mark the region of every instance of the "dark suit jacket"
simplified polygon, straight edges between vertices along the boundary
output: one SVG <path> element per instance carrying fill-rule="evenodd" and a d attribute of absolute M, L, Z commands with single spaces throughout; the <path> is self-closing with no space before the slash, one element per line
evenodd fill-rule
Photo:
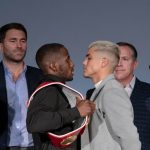
<path fill-rule="evenodd" d="M 61 135 L 69 132 L 72 131 L 72 121 L 77 119 L 81 117 L 80 116 L 79 112 L 76 107 L 72 108 L 71 107 L 67 98 L 63 92 L 61 86 L 56 85 L 52 85 L 44 88 L 37 92 L 33 98 L 29 106 L 27 114 L 27 128 L 29 132 L 34 134 L 35 140 L 36 150 L 60 150 L 60 149 L 53 146 L 47 136 L 47 131 L 51 132 L 55 134 Z M 61 82 L 61 81 L 58 77 L 50 75 L 46 75 L 42 82 Z M 76 146 L 75 145 L 71 145 L 71 147 L 67 148 L 64 149 L 66 150 L 75 150 Z"/>
<path fill-rule="evenodd" d="M 142 150 L 150 150 L 150 84 L 143 82 L 137 79 L 136 80 L 135 85 L 132 93 L 130 98 L 133 106 L 134 112 L 134 122 L 137 127 L 139 134 L 142 145 Z"/>
<path fill-rule="evenodd" d="M 6 82 L 5 78 L 4 69 L 2 62 L 0 64 L 0 149 L 5 148 L 7 144 L 7 141 L 9 141 L 9 137 L 7 137 L 8 127 L 7 128 L 8 120 L 8 111 L 7 109 L 8 105 L 6 89 Z M 27 66 L 26 77 L 28 89 L 28 95 L 30 96 L 31 94 L 35 89 L 38 83 L 42 76 L 42 72 L 38 69 L 33 67 Z"/>

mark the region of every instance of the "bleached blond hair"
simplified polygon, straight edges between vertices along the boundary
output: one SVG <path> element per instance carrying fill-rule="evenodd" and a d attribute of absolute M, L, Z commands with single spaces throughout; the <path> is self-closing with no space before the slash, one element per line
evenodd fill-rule
<path fill-rule="evenodd" d="M 117 65 L 119 61 L 119 53 L 120 55 L 119 46 L 117 44 L 110 41 L 94 41 L 96 42 L 92 42 L 89 46 L 88 49 L 93 48 L 95 48 L 95 51 L 100 52 L 100 54 L 104 55 L 109 59 L 111 63 L 110 63 L 114 70 Z"/>

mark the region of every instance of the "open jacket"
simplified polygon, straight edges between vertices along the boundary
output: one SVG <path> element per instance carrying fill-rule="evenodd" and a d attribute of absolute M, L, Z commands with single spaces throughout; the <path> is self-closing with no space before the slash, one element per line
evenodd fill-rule
<path fill-rule="evenodd" d="M 5 149 L 9 140 L 8 133 L 8 103 L 7 98 L 6 83 L 4 71 L 4 68 L 2 62 L 0 64 L 0 149 Z M 39 69 L 29 66 L 27 66 L 26 76 L 28 91 L 28 95 L 30 96 L 31 94 L 35 89 L 38 83 L 41 79 L 42 75 L 42 73 Z"/>
<path fill-rule="evenodd" d="M 99 149 L 106 150 L 141 150 L 141 144 L 139 140 L 139 136 L 137 130 L 137 129 L 134 125 L 133 120 L 134 116 L 133 115 L 133 110 L 131 102 L 129 99 L 127 94 L 120 83 L 116 81 L 113 75 L 110 75 L 102 81 L 99 86 L 93 93 L 90 99 L 96 103 L 96 110 L 92 117 L 91 116 L 91 120 L 89 124 L 89 138 L 90 142 L 89 144 L 90 150 L 101 150 Z M 83 150 L 84 150 L 88 149 L 88 145 L 84 145 Z"/>
<path fill-rule="evenodd" d="M 135 85 L 130 98 L 133 106 L 134 112 L 134 122 L 137 127 L 139 134 L 142 145 L 142 149 L 140 150 L 149 150 L 150 148 L 150 84 L 143 82 L 136 78 Z"/>

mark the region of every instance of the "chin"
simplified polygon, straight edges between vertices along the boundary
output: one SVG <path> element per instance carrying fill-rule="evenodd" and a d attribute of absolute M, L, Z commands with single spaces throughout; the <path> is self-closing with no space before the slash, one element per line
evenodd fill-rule
<path fill-rule="evenodd" d="M 115 76 L 118 81 L 121 81 L 122 79 L 123 78 L 119 76 L 117 77 Z"/>
<path fill-rule="evenodd" d="M 87 78 L 89 76 L 85 73 L 83 73 L 83 76 Z"/>

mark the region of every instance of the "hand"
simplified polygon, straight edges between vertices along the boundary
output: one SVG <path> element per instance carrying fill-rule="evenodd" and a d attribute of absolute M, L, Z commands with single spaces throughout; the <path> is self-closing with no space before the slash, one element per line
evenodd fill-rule
<path fill-rule="evenodd" d="M 95 109 L 95 103 L 91 101 L 87 100 L 82 100 L 78 97 L 75 99 L 77 99 L 76 106 L 79 112 L 81 117 L 86 117 L 84 116 L 92 115 L 94 113 Z"/>

